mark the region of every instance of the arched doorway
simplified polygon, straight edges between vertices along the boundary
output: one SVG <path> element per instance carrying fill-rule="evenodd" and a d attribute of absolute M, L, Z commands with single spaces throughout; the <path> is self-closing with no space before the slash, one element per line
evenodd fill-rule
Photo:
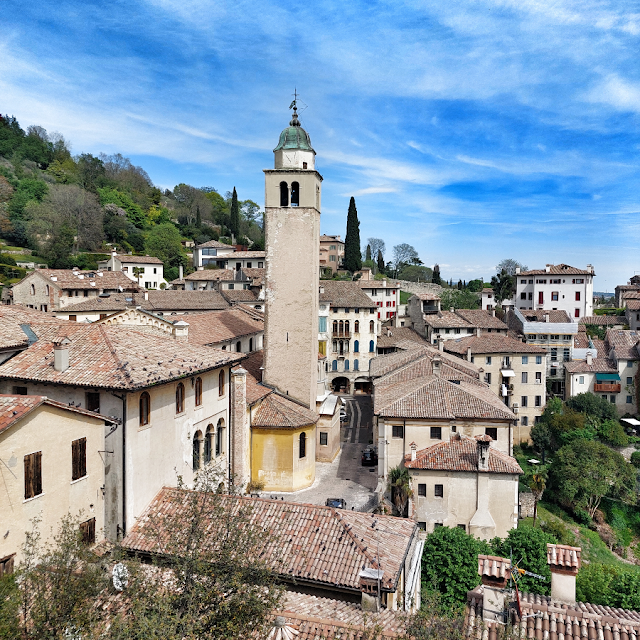
<path fill-rule="evenodd" d="M 350 380 L 346 377 L 336 377 L 331 381 L 332 388 L 334 392 L 350 393 Z"/>

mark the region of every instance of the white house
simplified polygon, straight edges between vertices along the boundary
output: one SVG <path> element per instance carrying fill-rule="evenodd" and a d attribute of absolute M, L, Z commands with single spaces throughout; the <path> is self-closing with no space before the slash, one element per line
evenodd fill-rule
<path fill-rule="evenodd" d="M 117 254 L 114 250 L 109 260 L 98 262 L 99 269 L 109 271 L 120 271 L 133 281 L 147 289 L 159 289 L 164 283 L 165 287 L 167 283 L 163 276 L 163 263 L 159 258 L 150 256 L 138 256 Z"/>
<path fill-rule="evenodd" d="M 212 265 L 222 269 L 226 268 L 226 260 L 229 255 L 235 252 L 236 248 L 232 245 L 227 245 L 215 240 L 209 241 L 195 246 L 193 250 L 193 266 L 196 268 Z"/>
<path fill-rule="evenodd" d="M 395 285 L 388 283 L 386 279 L 381 280 L 358 280 L 357 282 L 364 293 L 368 295 L 378 308 L 377 311 L 377 319 L 381 321 L 389 320 L 397 315 L 400 304 L 400 289 Z"/>
<path fill-rule="evenodd" d="M 521 310 L 563 310 L 576 322 L 581 317 L 593 315 L 593 279 L 595 275 L 593 266 L 588 264 L 586 270 L 579 269 L 565 264 L 552 265 L 547 263 L 545 269 L 531 270 L 522 272 L 516 267 L 516 290 L 515 303 L 517 308 Z"/>

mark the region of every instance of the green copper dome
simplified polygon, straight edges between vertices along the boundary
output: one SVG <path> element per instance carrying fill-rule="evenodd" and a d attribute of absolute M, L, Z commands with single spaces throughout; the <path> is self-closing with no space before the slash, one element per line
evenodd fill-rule
<path fill-rule="evenodd" d="M 295 106 L 293 115 L 288 127 L 281 132 L 278 145 L 274 150 L 274 152 L 284 149 L 314 151 L 311 145 L 309 134 L 301 127 L 297 114 Z"/>

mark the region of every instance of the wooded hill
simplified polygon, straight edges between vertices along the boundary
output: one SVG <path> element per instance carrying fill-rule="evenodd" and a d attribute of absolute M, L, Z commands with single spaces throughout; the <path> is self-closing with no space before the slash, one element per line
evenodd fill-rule
<path fill-rule="evenodd" d="M 259 205 L 250 200 L 237 200 L 234 189 L 223 196 L 214 188 L 179 184 L 172 190 L 162 190 L 155 186 L 146 171 L 118 153 L 113 155 L 71 154 L 71 146 L 61 133 L 49 133 L 41 126 L 29 126 L 25 132 L 15 117 L 0 114 L 0 236 L 7 244 L 31 250 L 34 261 L 46 263 L 50 268 L 97 268 L 98 254 L 115 248 L 119 251 L 152 255 L 161 259 L 165 267 L 165 278 L 169 281 L 177 277 L 179 265 L 190 267 L 182 241 L 191 240 L 200 243 L 213 239 L 245 245 L 252 249 L 264 249 L 263 218 Z M 13 261 L 0 254 L 0 266 Z"/>

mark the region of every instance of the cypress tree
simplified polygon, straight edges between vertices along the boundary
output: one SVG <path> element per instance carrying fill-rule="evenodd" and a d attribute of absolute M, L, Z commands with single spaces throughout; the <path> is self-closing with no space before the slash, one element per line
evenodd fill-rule
<path fill-rule="evenodd" d="M 345 269 L 352 273 L 362 268 L 362 260 L 359 230 L 359 224 L 354 196 L 351 197 L 348 211 L 346 237 L 345 238 L 345 255 L 343 264 Z"/>
<path fill-rule="evenodd" d="M 368 244 L 366 248 L 366 255 L 365 257 L 366 261 L 371 261 L 372 259 L 371 246 Z"/>
<path fill-rule="evenodd" d="M 432 283 L 434 284 L 441 285 L 442 283 L 440 273 L 440 269 L 438 264 L 435 264 L 433 269 L 432 278 Z"/>
<path fill-rule="evenodd" d="M 385 269 L 385 265 L 381 250 L 378 250 L 377 260 L 377 264 L 378 272 L 384 274 Z"/>
<path fill-rule="evenodd" d="M 196 225 L 199 229 L 200 228 L 202 224 L 202 220 L 200 210 L 199 205 L 197 205 L 196 214 Z"/>
<path fill-rule="evenodd" d="M 230 232 L 235 236 L 236 242 L 239 235 L 240 217 L 237 194 L 235 186 L 234 186 L 233 190 L 231 207 L 230 214 Z"/>

